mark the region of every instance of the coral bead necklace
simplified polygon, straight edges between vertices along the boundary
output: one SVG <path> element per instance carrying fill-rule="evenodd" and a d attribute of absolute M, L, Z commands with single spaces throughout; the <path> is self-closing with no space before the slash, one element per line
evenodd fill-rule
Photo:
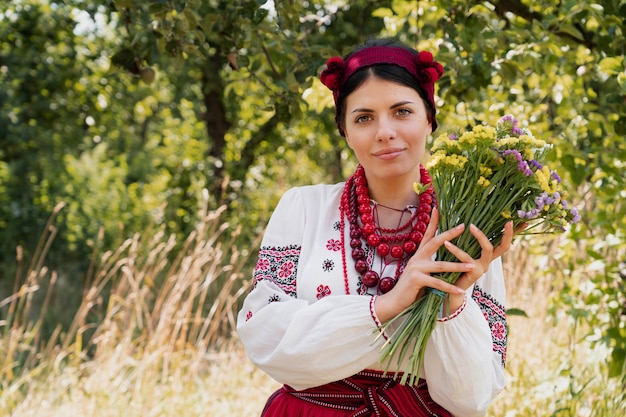
<path fill-rule="evenodd" d="M 344 273 L 345 293 L 350 294 L 346 258 L 345 231 L 345 219 L 348 218 L 351 254 L 355 264 L 355 270 L 359 273 L 362 285 L 368 288 L 378 288 L 378 293 L 386 293 L 394 287 L 401 271 L 401 263 L 415 253 L 421 242 L 430 220 L 432 210 L 437 204 L 430 176 L 425 168 L 420 165 L 421 187 L 424 191 L 419 194 L 419 203 L 407 222 L 403 224 L 401 216 L 398 227 L 394 228 L 382 228 L 377 223 L 377 208 L 379 204 L 371 201 L 363 167 L 359 165 L 353 175 L 346 181 L 340 203 L 340 211 L 341 217 L 340 228 L 342 243 L 342 257 Z M 380 256 L 384 265 L 380 273 L 374 271 L 368 261 L 366 252 L 363 248 L 363 243 Z M 384 267 L 395 260 L 397 264 L 394 276 L 381 276 L 384 272 Z M 403 210 L 392 210 L 403 212 Z"/>

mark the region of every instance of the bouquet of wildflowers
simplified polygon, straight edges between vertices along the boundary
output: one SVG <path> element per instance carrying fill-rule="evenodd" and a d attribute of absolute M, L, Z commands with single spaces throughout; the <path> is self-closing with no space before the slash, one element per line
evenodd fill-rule
<path fill-rule="evenodd" d="M 529 224 L 524 233 L 562 233 L 568 224 L 577 222 L 580 218 L 576 208 L 569 205 L 558 174 L 543 163 L 548 146 L 545 141 L 537 139 L 527 130 L 519 128 L 517 120 L 509 115 L 500 119 L 496 127 L 478 125 L 460 135 L 440 136 L 435 141 L 428 166 L 438 199 L 439 213 L 439 230 L 448 230 L 462 223 L 477 225 L 496 247 L 501 241 L 505 224 L 511 220 L 515 229 L 523 223 Z M 443 296 L 435 291 L 428 292 L 399 316 L 405 318 L 384 347 L 381 359 L 386 362 L 396 355 L 400 366 L 404 363 L 407 353 L 409 368 L 404 370 L 401 382 L 414 384 L 419 377 L 427 341 L 433 329 L 442 306 Z M 482 248 L 467 228 L 453 243 L 476 259 L 480 256 Z M 437 253 L 437 260 L 459 262 L 443 245 Z M 460 277 L 461 273 L 445 273 L 437 277 L 452 284 Z M 417 194 L 422 190 L 416 186 Z"/>

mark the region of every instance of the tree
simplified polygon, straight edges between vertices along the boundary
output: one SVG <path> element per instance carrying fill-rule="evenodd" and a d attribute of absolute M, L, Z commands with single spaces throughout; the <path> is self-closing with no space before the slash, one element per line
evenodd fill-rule
<path fill-rule="evenodd" d="M 317 79 L 327 57 L 342 54 L 368 37 L 393 36 L 420 49 L 431 49 L 447 69 L 438 87 L 440 132 L 481 122 L 493 123 L 505 113 L 512 113 L 554 144 L 553 157 L 577 204 L 585 207 L 583 227 L 573 228 L 569 236 L 576 247 L 564 246 L 554 261 L 563 308 L 603 331 L 603 341 L 614 350 L 614 372 L 621 370 L 626 350 L 623 309 L 624 282 L 619 273 L 624 254 L 625 205 L 623 163 L 626 158 L 626 76 L 624 58 L 626 5 L 621 1 L 538 1 L 502 0 L 461 2 L 456 0 L 420 1 L 267 1 L 133 0 L 48 2 L 44 0 L 12 1 L 0 17 L 0 209 L 1 263 L 12 259 L 16 243 L 32 249 L 48 215 L 60 200 L 68 203 L 59 220 L 60 234 L 51 260 L 86 260 L 97 241 L 98 229 L 103 229 L 102 248 L 111 248 L 124 237 L 152 226 L 183 235 L 193 229 L 200 192 L 210 189 L 214 205 L 228 204 L 228 221 L 244 228 L 247 240 L 258 233 L 279 195 L 289 186 L 312 181 L 340 181 L 354 164 L 333 123 L 332 99 Z M 580 278 L 590 257 L 603 263 L 603 274 Z M 588 295 L 572 284 L 572 279 L 589 279 L 595 291 Z M 590 305 L 608 313 L 604 315 L 583 314 Z"/>

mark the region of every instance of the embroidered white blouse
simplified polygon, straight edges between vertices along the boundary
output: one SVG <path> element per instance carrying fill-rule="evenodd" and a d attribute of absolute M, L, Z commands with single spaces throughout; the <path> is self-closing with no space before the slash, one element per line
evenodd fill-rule
<path fill-rule="evenodd" d="M 362 286 L 349 249 L 345 257 L 349 289 L 347 295 L 342 257 L 339 204 L 344 183 L 332 185 L 317 185 L 293 188 L 284 194 L 271 217 L 262 241 L 254 274 L 253 289 L 247 296 L 238 317 L 238 332 L 251 361 L 277 381 L 299 390 L 321 385 L 351 376 L 364 369 L 385 370 L 388 364 L 380 364 L 379 358 L 385 338 L 380 336 L 380 328 L 366 287 Z M 479 416 L 484 414 L 492 400 L 504 385 L 504 363 L 506 351 L 506 337 L 505 292 L 501 262 L 498 258 L 467 293 L 465 306 L 452 317 L 439 320 L 428 342 L 421 377 L 426 379 L 431 398 L 456 416 Z M 346 223 L 345 242 L 349 242 L 349 227 Z M 389 369 L 394 372 L 396 361 L 392 361 Z"/>

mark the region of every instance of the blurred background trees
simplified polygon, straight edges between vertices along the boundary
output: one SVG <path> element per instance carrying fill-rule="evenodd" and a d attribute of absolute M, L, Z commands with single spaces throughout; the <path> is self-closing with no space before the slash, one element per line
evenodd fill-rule
<path fill-rule="evenodd" d="M 584 219 L 545 254 L 544 271 L 553 275 L 553 320 L 578 320 L 595 330 L 587 335 L 612 350 L 612 374 L 623 373 L 626 342 L 624 291 L 625 284 L 626 176 L 626 73 L 624 60 L 626 40 L 626 4 L 623 0 L 541 1 L 511 0 L 477 1 L 256 0 L 147 0 L 74 0 L 59 2 L 40 0 L 11 0 L 0 14 L 0 301 L 11 293 L 19 266 L 30 263 L 48 219 L 58 203 L 65 203 L 54 223 L 57 232 L 45 262 L 59 272 L 59 306 L 72 305 L 72 294 L 82 291 L 94 253 L 110 250 L 132 234 L 156 229 L 184 237 L 196 227 L 203 190 L 208 190 L 212 207 L 226 205 L 225 221 L 242 230 L 237 245 L 252 252 L 253 245 L 279 196 L 290 186 L 315 182 L 338 182 L 348 175 L 355 163 L 335 128 L 331 94 L 316 79 L 328 56 L 341 55 L 369 37 L 393 36 L 419 49 L 431 49 L 447 69 L 438 87 L 440 132 L 481 122 L 491 123 L 511 112 L 536 134 L 554 144 L 552 157 Z M 56 322 L 73 309 L 61 307 Z"/>

